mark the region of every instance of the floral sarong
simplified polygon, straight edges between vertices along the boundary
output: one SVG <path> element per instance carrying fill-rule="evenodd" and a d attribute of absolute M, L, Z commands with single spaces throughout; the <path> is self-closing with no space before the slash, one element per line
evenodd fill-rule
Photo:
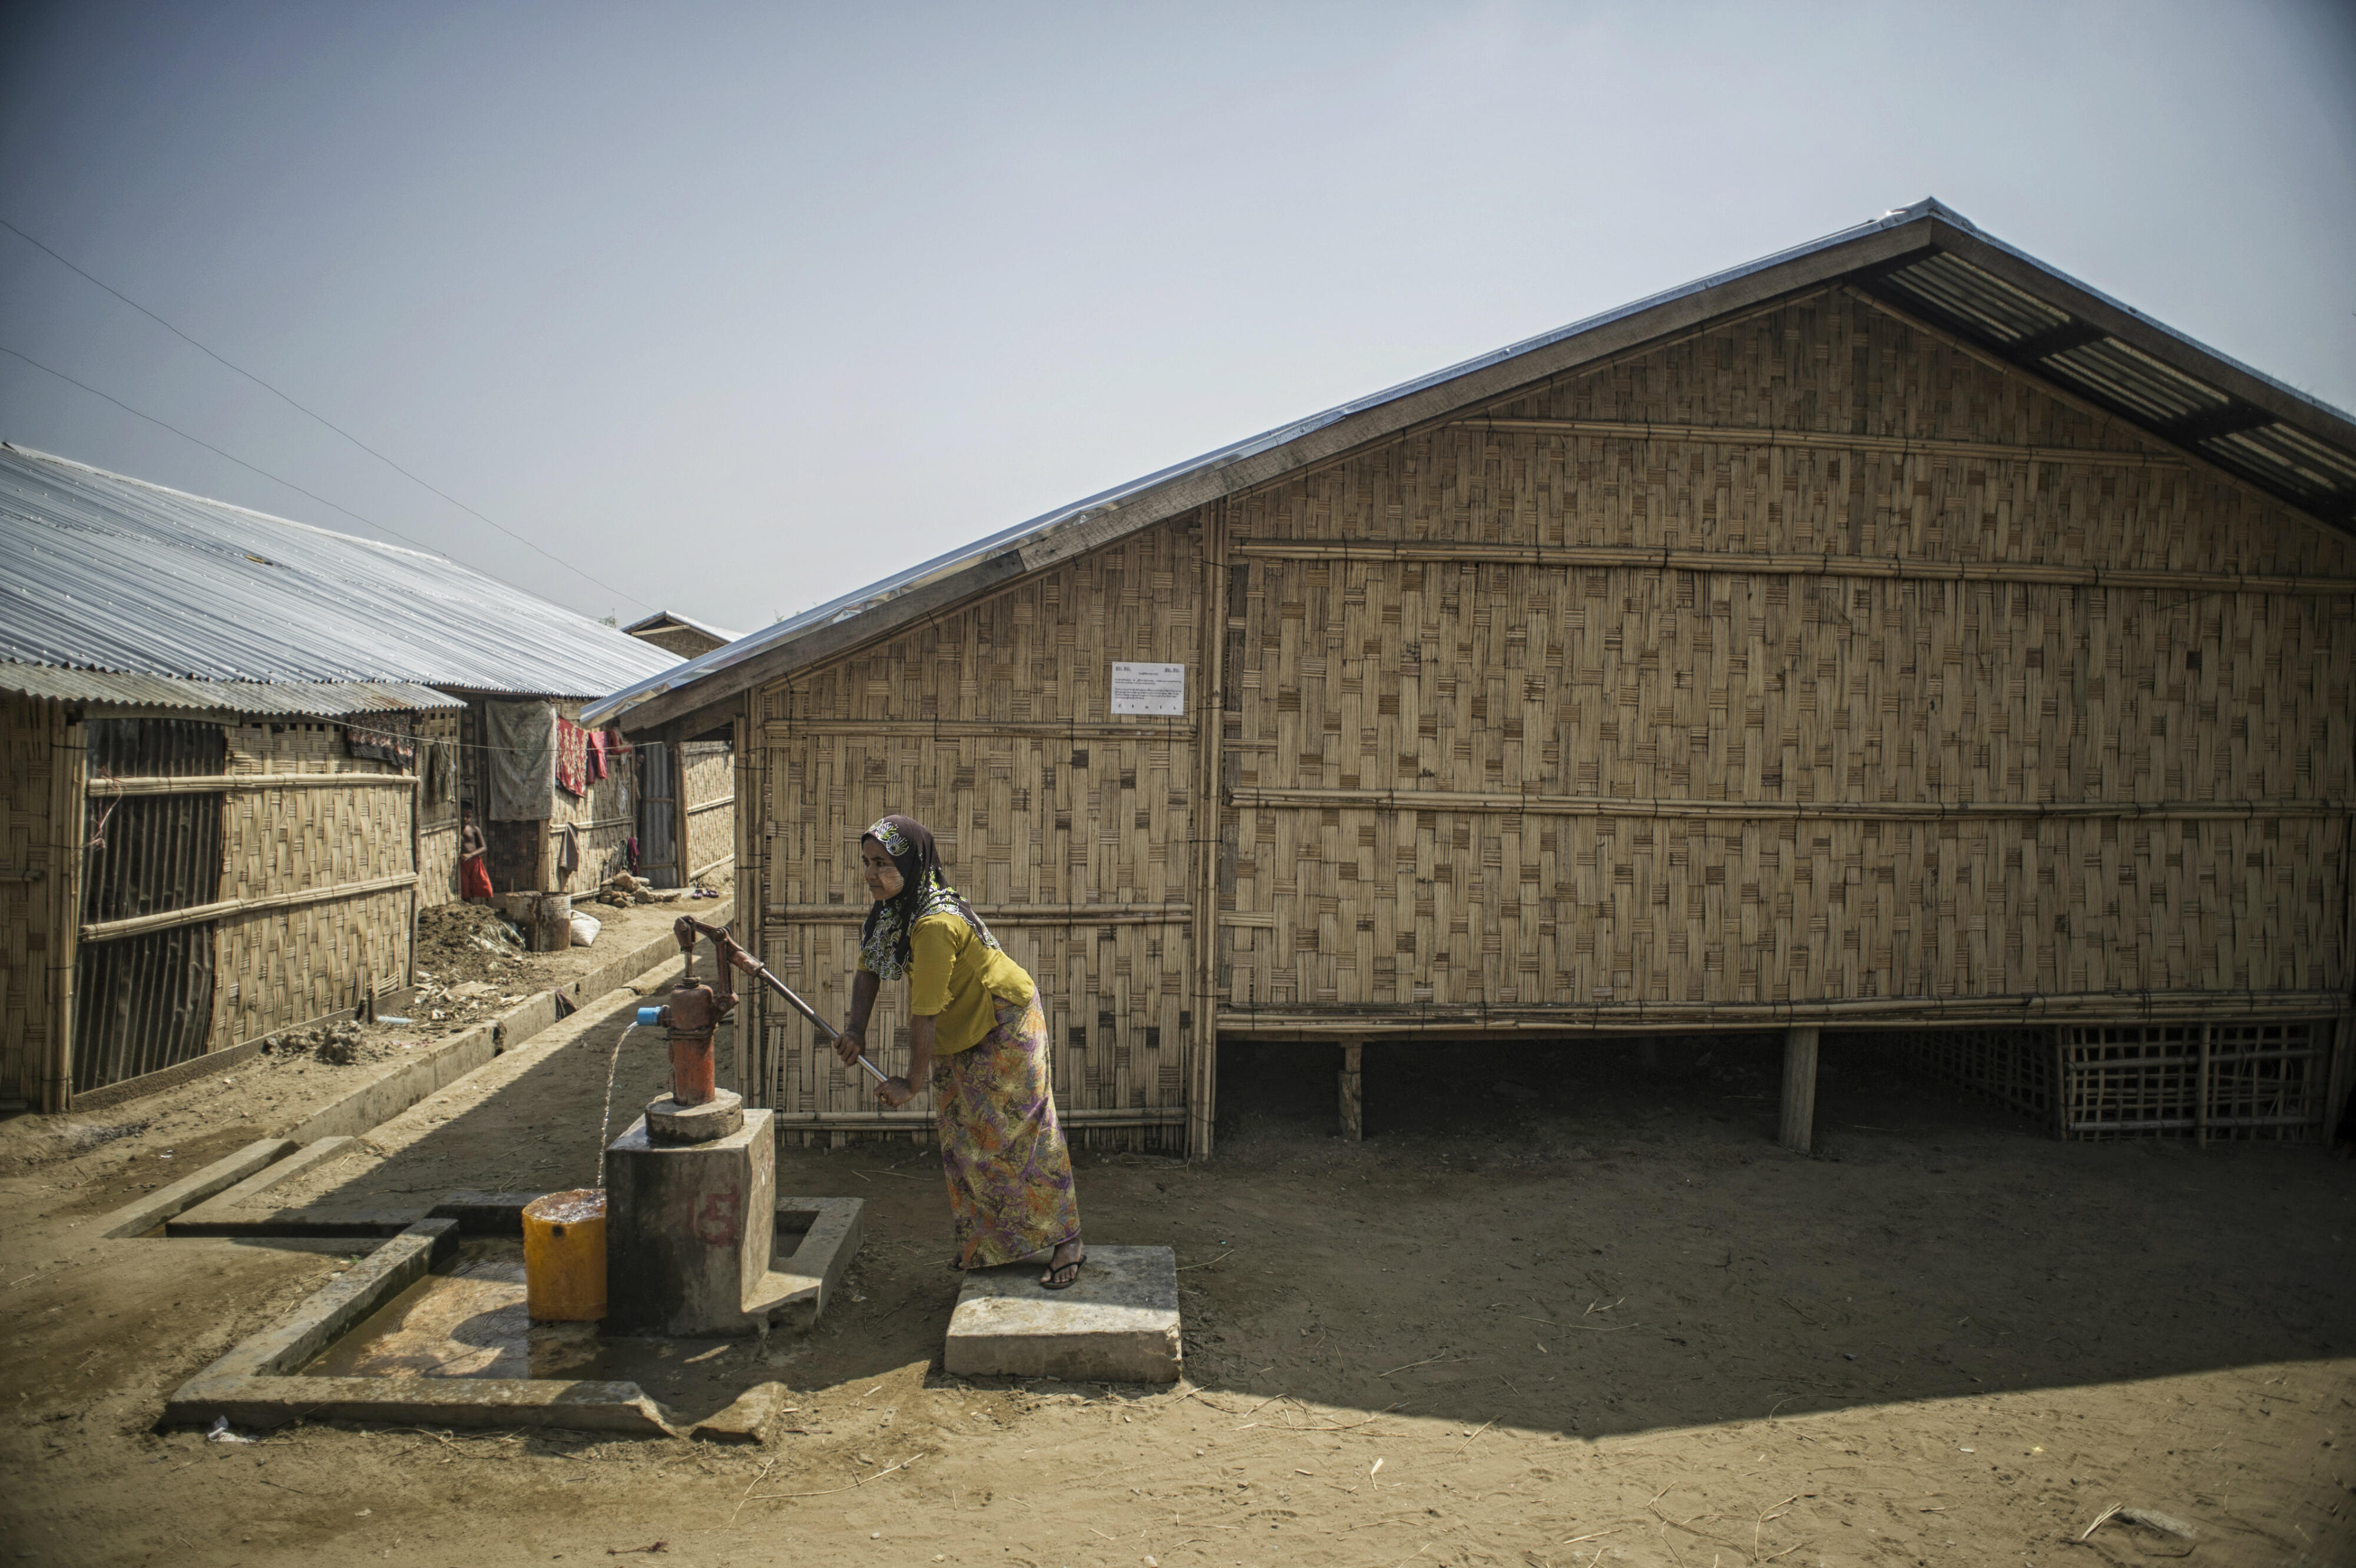
<path fill-rule="evenodd" d="M 937 1126 L 953 1219 L 958 1267 L 972 1268 L 1009 1263 L 1051 1250 L 1079 1233 L 1072 1165 L 1053 1102 L 1047 1028 L 1039 1004 L 999 1001 L 996 1028 L 974 1046 L 937 1059 L 933 1075 Z"/>

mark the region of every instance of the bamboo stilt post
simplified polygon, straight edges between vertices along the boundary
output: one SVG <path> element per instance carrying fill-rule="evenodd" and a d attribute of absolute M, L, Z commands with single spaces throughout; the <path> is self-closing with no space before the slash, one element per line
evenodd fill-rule
<path fill-rule="evenodd" d="M 756 816 L 768 817 L 775 806 L 766 789 L 766 768 L 774 763 L 774 755 L 766 747 L 757 762 L 750 747 L 761 732 L 757 693 L 747 692 L 732 721 L 732 785 L 736 803 L 733 811 L 732 843 L 736 929 L 741 945 L 765 962 L 768 961 L 766 899 L 763 892 L 763 867 L 753 865 L 753 845 L 760 840 L 751 827 Z M 758 987 L 735 1016 L 738 1090 L 749 1106 L 774 1109 L 776 1064 L 770 1060 L 766 989 Z M 685 873 L 687 852 L 683 839 L 680 846 L 680 870 Z M 684 786 L 675 786 L 675 793 L 684 796 Z"/>
<path fill-rule="evenodd" d="M 671 831 L 679 862 L 678 874 L 681 887 L 692 886 L 694 866 L 690 846 L 691 819 L 685 741 L 681 740 L 671 748 L 674 762 L 672 771 Z"/>
<path fill-rule="evenodd" d="M 1226 504 L 1204 508 L 1202 530 L 1203 584 L 1197 612 L 1197 667 L 1203 673 L 1196 699 L 1197 770 L 1190 836 L 1194 851 L 1194 1026 L 1189 1045 L 1194 1054 L 1188 1083 L 1187 1158 L 1208 1159 L 1213 1152 L 1215 1107 L 1218 996 L 1217 973 L 1219 930 L 1217 920 L 1221 822 L 1225 808 L 1221 792 L 1226 672 L 1224 656 L 1231 607 L 1227 604 Z"/>
<path fill-rule="evenodd" d="M 1363 1042 L 1354 1039 L 1344 1044 L 1338 1087 L 1341 1135 L 1344 1141 L 1355 1143 L 1363 1140 L 1362 1059 Z"/>
<path fill-rule="evenodd" d="M 1816 1027 L 1795 1027 L 1786 1030 L 1780 1132 L 1780 1142 L 1785 1149 L 1800 1154 L 1811 1154 L 1820 1034 Z"/>

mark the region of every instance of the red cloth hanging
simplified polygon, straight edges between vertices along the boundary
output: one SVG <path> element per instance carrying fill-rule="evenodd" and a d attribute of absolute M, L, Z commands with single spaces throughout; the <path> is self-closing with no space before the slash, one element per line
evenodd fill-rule
<path fill-rule="evenodd" d="M 557 719 L 557 784 L 577 798 L 586 796 L 588 789 L 586 750 L 586 731 L 579 725 L 560 715 Z"/>

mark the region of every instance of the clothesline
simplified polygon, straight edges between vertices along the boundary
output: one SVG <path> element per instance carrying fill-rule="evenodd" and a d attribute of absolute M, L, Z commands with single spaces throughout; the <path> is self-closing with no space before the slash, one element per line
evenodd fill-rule
<path fill-rule="evenodd" d="M 431 745 L 487 753 L 499 753 L 510 755 L 535 755 L 537 748 L 530 749 L 493 746 L 437 736 L 418 736 L 412 737 L 418 746 Z M 616 741 L 608 755 L 626 755 L 634 750 L 637 743 Z M 367 725 L 329 721 L 336 728 L 348 731 L 357 727 L 366 733 L 379 733 Z M 614 734 L 610 729 L 600 733 Z"/>

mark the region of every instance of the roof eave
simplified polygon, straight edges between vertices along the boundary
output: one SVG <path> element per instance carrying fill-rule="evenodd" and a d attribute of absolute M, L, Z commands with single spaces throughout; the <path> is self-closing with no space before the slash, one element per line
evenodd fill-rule
<path fill-rule="evenodd" d="M 2186 375 L 2212 385 L 2255 406 L 2272 417 L 2322 440 L 2343 446 L 2356 446 L 2356 424 L 2337 411 L 2179 333 L 2153 318 L 1987 235 L 1941 224 L 1937 246 L 2126 343 Z"/>

